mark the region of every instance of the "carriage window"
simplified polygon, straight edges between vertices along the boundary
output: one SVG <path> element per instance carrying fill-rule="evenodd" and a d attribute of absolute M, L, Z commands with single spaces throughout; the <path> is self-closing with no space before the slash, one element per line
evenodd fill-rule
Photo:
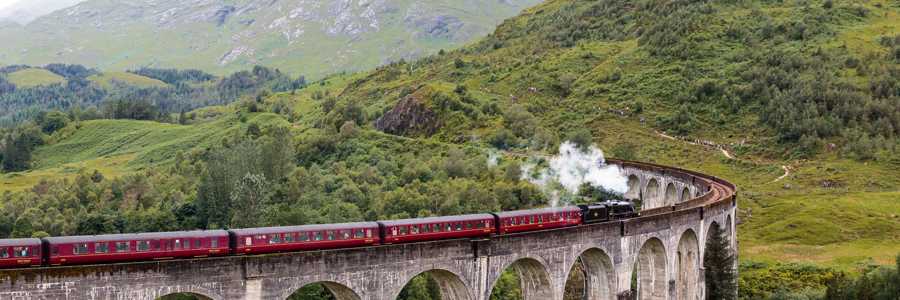
<path fill-rule="evenodd" d="M 472 230 L 471 229 L 473 228 L 473 224 L 471 222 L 467 222 L 466 225 L 466 229 Z"/>
<path fill-rule="evenodd" d="M 327 237 L 329 241 L 331 241 L 335 239 L 335 232 L 333 231 L 328 231 L 327 233 Z"/>
<path fill-rule="evenodd" d="M 454 224 L 457 226 L 455 226 L 457 231 L 463 230 L 462 229 L 462 224 L 460 223 Z"/>
<path fill-rule="evenodd" d="M 426 224 L 422 224 L 424 225 L 420 225 L 420 232 L 424 233 L 428 233 L 430 230 L 430 226 Z"/>
<path fill-rule="evenodd" d="M 476 223 L 478 224 L 476 225 L 478 229 L 481 229 L 485 227 L 485 222 L 478 222 L 480 223 Z"/>
<path fill-rule="evenodd" d="M 281 235 L 279 234 L 275 234 L 271 235 L 269 242 L 271 244 L 277 244 L 281 243 Z"/>
<path fill-rule="evenodd" d="M 181 240 L 176 239 L 174 242 L 174 250 L 178 250 L 181 249 Z"/>
<path fill-rule="evenodd" d="M 14 247 L 13 249 L 13 253 L 15 257 L 26 257 L 30 256 L 30 247 Z"/>
<path fill-rule="evenodd" d="M 412 226 L 411 227 L 411 233 L 414 234 L 418 234 L 419 232 L 419 227 L 414 225 Z"/>
<path fill-rule="evenodd" d="M 202 240 L 198 239 L 196 239 L 194 243 L 194 248 L 198 249 L 201 248 L 201 244 Z"/>
<path fill-rule="evenodd" d="M 530 224 L 534 224 L 536 222 L 535 218 L 536 220 L 535 216 L 531 216 L 530 219 Z"/>
<path fill-rule="evenodd" d="M 214 239 L 210 240 L 210 248 L 217 248 L 218 246 L 218 239 Z"/>
<path fill-rule="evenodd" d="M 129 251 L 129 242 L 117 242 L 116 245 L 116 252 L 125 252 Z M 176 243 L 178 242 L 176 239 Z"/>
<path fill-rule="evenodd" d="M 316 232 L 315 235 L 315 241 L 321 241 L 323 236 L 322 232 Z"/>
<path fill-rule="evenodd" d="M 86 244 L 78 244 L 74 246 L 73 253 L 76 254 L 87 254 L 88 252 L 88 244 L 84 243 Z"/>
<path fill-rule="evenodd" d="M 435 232 L 439 232 L 441 231 L 441 227 L 440 224 L 434 224 L 432 225 L 433 229 L 432 231 Z"/>
<path fill-rule="evenodd" d="M 366 236 L 367 238 L 371 238 L 372 237 L 372 233 L 371 229 L 367 229 L 366 232 Z"/>
<path fill-rule="evenodd" d="M 351 232 L 353 231 L 343 230 L 340 233 L 340 238 L 346 240 L 351 238 Z"/>
<path fill-rule="evenodd" d="M 285 242 L 290 243 L 294 242 L 294 233 L 286 233 L 284 237 Z"/>
<path fill-rule="evenodd" d="M 399 227 L 400 236 L 401 235 L 406 235 L 407 233 L 408 228 L 406 226 L 403 226 Z"/>
<path fill-rule="evenodd" d="M 101 253 L 99 254 L 108 253 L 109 251 L 109 247 L 108 243 L 95 243 L 95 253 Z"/>
<path fill-rule="evenodd" d="M 445 231 L 449 232 L 452 231 L 452 225 L 448 223 L 447 225 L 446 223 L 445 230 Z"/>
<path fill-rule="evenodd" d="M 137 244 L 137 251 L 148 251 L 150 248 L 149 241 L 138 241 Z"/>
<path fill-rule="evenodd" d="M 365 236 L 365 230 L 361 229 L 357 229 L 355 234 L 355 238 L 364 238 Z"/>
<path fill-rule="evenodd" d="M 299 233 L 299 240 L 303 242 L 308 241 L 309 239 L 308 233 L 304 232 L 300 232 L 302 233 Z"/>
<path fill-rule="evenodd" d="M 189 239 L 185 239 L 183 242 L 183 246 L 186 250 L 191 248 L 191 240 Z"/>
<path fill-rule="evenodd" d="M 9 253 L 7 248 L 0 248 L 0 258 L 7 258 L 9 257 Z"/>

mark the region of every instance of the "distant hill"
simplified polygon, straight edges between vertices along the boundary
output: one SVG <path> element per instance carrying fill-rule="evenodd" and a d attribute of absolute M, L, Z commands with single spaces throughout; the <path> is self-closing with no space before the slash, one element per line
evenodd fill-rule
<path fill-rule="evenodd" d="M 72 7 L 63 9 L 37 19 L 25 26 L 0 27 L 0 39 L 5 43 L 0 49 L 0 64 L 43 64 L 51 62 L 75 63 L 117 71 L 146 67 L 197 68 L 220 74 L 261 65 L 276 67 L 287 72 L 315 78 L 335 72 L 367 69 L 387 62 L 424 56 L 443 48 L 454 48 L 489 32 L 500 21 L 541 0 L 451 0 L 429 1 L 395 0 L 352 0 L 342 1 L 320 0 L 286 1 L 256 0 L 221 1 L 197 0 L 90 0 Z"/>
<path fill-rule="evenodd" d="M 291 77 L 278 70 L 258 66 L 246 71 L 236 72 L 227 76 L 219 77 L 198 70 L 160 69 L 143 68 L 126 72 L 102 72 L 79 65 L 50 64 L 40 67 L 22 65 L 0 66 L 0 126 L 11 127 L 32 119 L 43 111 L 56 110 L 72 110 L 88 113 L 85 117 L 94 118 L 112 113 L 110 105 L 114 103 L 125 103 L 152 106 L 153 111 L 139 118 L 145 120 L 167 120 L 172 114 L 212 105 L 226 104 L 246 96 L 254 96 L 258 93 L 280 92 L 299 88 L 305 85 L 304 77 Z"/>
<path fill-rule="evenodd" d="M 19 1 L 7 7 L 0 10 L 0 27 L 3 27 L 2 21 L 8 21 L 23 25 L 27 24 L 35 19 L 61 9 L 67 8 L 86 0 L 25 0 Z"/>

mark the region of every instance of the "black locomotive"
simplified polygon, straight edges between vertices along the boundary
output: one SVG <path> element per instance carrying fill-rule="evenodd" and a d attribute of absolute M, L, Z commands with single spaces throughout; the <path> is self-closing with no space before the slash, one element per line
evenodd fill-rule
<path fill-rule="evenodd" d="M 583 224 L 588 224 L 605 222 L 637 216 L 637 213 L 632 202 L 624 201 L 608 200 L 607 201 L 590 204 L 580 205 L 577 206 L 582 210 Z"/>

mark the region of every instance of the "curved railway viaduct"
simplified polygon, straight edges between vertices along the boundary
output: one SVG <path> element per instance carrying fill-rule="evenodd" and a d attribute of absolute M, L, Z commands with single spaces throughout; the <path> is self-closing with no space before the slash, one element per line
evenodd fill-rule
<path fill-rule="evenodd" d="M 449 300 L 487 300 L 502 271 L 512 268 L 520 274 L 522 290 L 527 299 L 563 299 L 565 285 L 574 264 L 580 263 L 585 271 L 585 298 L 593 300 L 636 299 L 704 299 L 703 259 L 705 242 L 711 226 L 722 226 L 730 238 L 732 249 L 736 249 L 734 219 L 736 208 L 735 186 L 723 180 L 691 171 L 643 163 L 610 160 L 611 164 L 618 165 L 629 179 L 628 197 L 644 199 L 645 208 L 639 217 L 622 221 L 495 237 L 482 240 L 452 240 L 362 248 L 255 256 L 248 256 L 90 266 L 44 268 L 0 271 L 0 300 L 53 299 L 153 299 L 173 293 L 192 293 L 213 299 L 282 300 L 307 284 L 322 283 L 340 300 L 394 300 L 413 277 L 427 272 L 437 280 L 443 298 Z M 638 282 L 637 295 L 631 295 L 630 288 L 634 271 Z"/>

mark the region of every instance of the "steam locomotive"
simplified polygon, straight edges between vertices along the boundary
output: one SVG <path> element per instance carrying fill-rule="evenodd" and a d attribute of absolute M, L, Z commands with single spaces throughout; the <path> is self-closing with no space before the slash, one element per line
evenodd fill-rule
<path fill-rule="evenodd" d="M 624 201 L 606 201 L 586 205 L 492 213 L 370 222 L 239 229 L 102 235 L 15 239 L 0 239 L 0 269 L 112 263 L 209 257 L 350 248 L 451 239 L 487 237 L 493 235 L 504 235 L 607 222 L 637 216 L 633 203 Z"/>

